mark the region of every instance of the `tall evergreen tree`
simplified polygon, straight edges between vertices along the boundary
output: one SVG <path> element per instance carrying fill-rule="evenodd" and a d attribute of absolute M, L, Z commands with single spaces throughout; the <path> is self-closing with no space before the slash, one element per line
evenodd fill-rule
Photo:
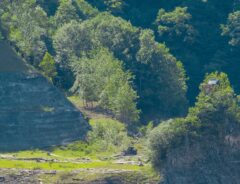
<path fill-rule="evenodd" d="M 39 67 L 48 78 L 52 81 L 54 78 L 55 77 L 57 76 L 57 72 L 56 65 L 54 58 L 47 52 L 46 52 L 42 60 L 39 65 Z"/>

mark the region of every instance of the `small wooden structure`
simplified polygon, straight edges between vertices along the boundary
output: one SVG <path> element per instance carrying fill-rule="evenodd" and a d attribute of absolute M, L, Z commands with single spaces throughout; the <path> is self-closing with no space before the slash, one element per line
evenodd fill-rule
<path fill-rule="evenodd" d="M 203 90 L 204 90 L 206 94 L 208 94 L 213 90 L 215 86 L 219 84 L 219 80 L 217 79 L 210 79 L 207 84 L 203 85 Z"/>

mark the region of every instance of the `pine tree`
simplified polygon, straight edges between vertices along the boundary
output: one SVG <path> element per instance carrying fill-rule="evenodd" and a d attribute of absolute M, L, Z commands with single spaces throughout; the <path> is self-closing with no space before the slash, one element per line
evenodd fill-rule
<path fill-rule="evenodd" d="M 47 51 L 44 56 L 42 61 L 40 62 L 39 67 L 48 78 L 52 81 L 57 74 L 56 64 L 54 59 Z"/>

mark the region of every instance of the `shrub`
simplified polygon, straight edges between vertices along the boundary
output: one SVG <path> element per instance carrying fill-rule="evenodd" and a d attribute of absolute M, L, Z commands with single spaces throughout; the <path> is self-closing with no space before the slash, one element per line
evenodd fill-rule
<path fill-rule="evenodd" d="M 105 151 L 110 150 L 108 151 L 115 150 L 122 151 L 127 149 L 130 146 L 131 142 L 130 138 L 128 137 L 126 129 L 124 124 L 123 124 L 118 121 L 110 119 L 98 119 L 94 120 L 91 120 L 90 123 L 92 127 L 92 131 L 90 132 L 88 136 L 88 140 L 90 144 L 101 145 L 98 147 Z"/>

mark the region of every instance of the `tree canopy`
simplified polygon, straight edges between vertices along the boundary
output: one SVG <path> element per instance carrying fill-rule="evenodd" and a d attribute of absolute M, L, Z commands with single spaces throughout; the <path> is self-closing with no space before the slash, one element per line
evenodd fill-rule
<path fill-rule="evenodd" d="M 222 27 L 222 35 L 227 36 L 230 38 L 229 44 L 234 45 L 232 46 L 239 45 L 240 41 L 240 11 L 235 11 L 237 12 L 230 13 L 228 17 L 227 23 L 228 24 L 220 26 Z"/>
<path fill-rule="evenodd" d="M 112 112 L 114 116 L 124 122 L 129 123 L 138 121 L 139 117 L 139 111 L 136 106 L 137 95 L 132 86 L 132 77 L 131 73 L 123 71 L 123 67 L 122 62 L 115 58 L 107 49 L 103 48 L 99 48 L 90 52 L 85 56 L 76 61 L 71 64 L 72 69 L 76 77 L 72 90 L 73 92 L 77 92 L 86 102 L 99 102 L 101 107 Z"/>
<path fill-rule="evenodd" d="M 199 85 L 206 72 L 222 71 L 227 73 L 237 92 L 240 88 L 239 81 L 240 75 L 236 75 L 239 67 L 237 56 L 239 52 L 238 41 L 239 3 L 232 0 L 227 2 L 222 0 L 196 1 L 165 0 L 149 2 L 145 0 L 141 1 L 111 0 L 98 1 L 94 0 L 74 0 L 68 1 L 64 0 L 58 1 L 52 0 L 48 1 L 44 0 L 10 1 L 2 0 L 0 8 L 1 24 L 0 28 L 5 37 L 26 61 L 38 68 L 45 54 L 49 53 L 56 62 L 56 84 L 67 92 L 76 81 L 76 71 L 74 63 L 83 60 L 87 63 L 92 60 L 98 60 L 89 55 L 100 48 L 109 52 L 116 61 L 121 63 L 121 70 L 126 74 L 131 75 L 130 85 L 125 85 L 114 99 L 119 99 L 119 103 L 126 103 L 123 97 L 124 92 L 133 90 L 135 94 L 133 98 L 134 106 L 141 111 L 141 119 L 145 122 L 152 120 L 166 119 L 186 115 L 188 105 L 195 103 Z M 89 93 L 89 99 L 99 100 L 99 94 L 92 95 L 99 91 Z M 92 82 L 89 88 L 97 82 L 93 75 L 88 78 Z M 106 83 L 106 88 L 113 88 L 114 82 Z M 89 63 L 89 67 L 97 68 L 97 62 Z M 104 56 L 106 53 L 101 52 Z"/>

